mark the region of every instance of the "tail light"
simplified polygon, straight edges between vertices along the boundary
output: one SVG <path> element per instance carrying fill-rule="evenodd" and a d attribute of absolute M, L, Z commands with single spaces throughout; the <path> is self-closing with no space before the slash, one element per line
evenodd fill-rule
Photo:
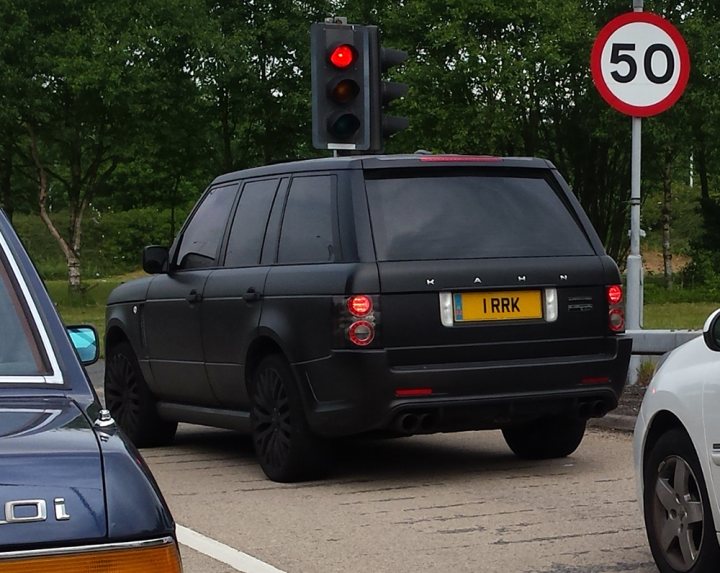
<path fill-rule="evenodd" d="M 116 573 L 150 572 L 165 573 L 182 573 L 182 565 L 175 541 L 168 538 L 162 540 L 147 542 L 127 543 L 99 546 L 85 546 L 54 550 L 20 551 L 6 555 L 0 561 L 0 569 L 5 573 L 56 573 L 74 571 L 78 572 L 109 571 Z"/>
<path fill-rule="evenodd" d="M 350 342 L 357 346 L 363 347 L 369 345 L 373 340 L 375 336 L 375 329 L 374 324 L 366 320 L 359 320 L 352 323 L 347 330 L 347 335 Z"/>
<path fill-rule="evenodd" d="M 358 318 L 367 316 L 372 313 L 373 307 L 372 299 L 366 295 L 355 295 L 347 298 L 347 308 L 351 315 Z"/>
<path fill-rule="evenodd" d="M 337 321 L 338 319 L 336 340 L 343 346 L 357 347 L 362 348 L 370 346 L 377 342 L 380 315 L 379 308 L 379 297 L 361 294 L 357 294 L 347 297 L 336 297 Z"/>
<path fill-rule="evenodd" d="M 621 285 L 611 285 L 606 287 L 606 296 L 608 304 L 608 326 L 611 332 L 616 333 L 623 333 L 625 330 L 625 320 L 623 298 L 623 290 Z"/>

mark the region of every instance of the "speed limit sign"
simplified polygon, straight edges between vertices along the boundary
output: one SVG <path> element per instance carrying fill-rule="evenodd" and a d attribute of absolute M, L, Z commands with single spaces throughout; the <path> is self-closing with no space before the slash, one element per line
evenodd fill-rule
<path fill-rule="evenodd" d="M 658 114 L 668 109 L 680 98 L 687 84 L 690 71 L 690 59 L 686 43 L 679 32 L 670 22 L 655 14 L 647 12 L 630 12 L 617 17 L 608 23 L 599 33 L 594 44 L 591 57 L 591 69 L 594 82 L 602 97 L 614 108 L 622 113 L 636 117 L 646 117 Z"/>

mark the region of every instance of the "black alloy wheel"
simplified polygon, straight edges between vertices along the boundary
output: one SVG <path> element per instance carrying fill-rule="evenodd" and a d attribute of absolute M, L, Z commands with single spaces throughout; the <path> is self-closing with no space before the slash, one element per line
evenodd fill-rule
<path fill-rule="evenodd" d="M 177 429 L 177 423 L 162 420 L 157 414 L 156 401 L 145 381 L 130 343 L 124 341 L 108 349 L 105 370 L 104 387 L 106 404 L 116 422 L 137 447 L 144 447 L 164 445 L 172 441 Z"/>
<path fill-rule="evenodd" d="M 252 439 L 261 467 L 270 480 L 281 482 L 293 482 L 315 477 L 325 469 L 324 446 L 319 439 L 312 435 L 305 419 L 300 398 L 289 365 L 281 356 L 272 355 L 263 359 L 256 370 L 253 379 L 253 401 L 251 413 Z"/>
<path fill-rule="evenodd" d="M 683 430 L 674 429 L 662 435 L 649 452 L 645 463 L 643 480 L 644 486 L 644 515 L 648 539 L 653 556 L 662 573 L 705 573 L 716 572 L 720 561 L 720 551 L 704 479 L 696 453 L 689 437 Z"/>

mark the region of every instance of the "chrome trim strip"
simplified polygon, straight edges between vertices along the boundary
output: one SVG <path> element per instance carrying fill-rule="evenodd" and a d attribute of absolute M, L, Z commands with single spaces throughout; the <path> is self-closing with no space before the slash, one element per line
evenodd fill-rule
<path fill-rule="evenodd" d="M 546 288 L 544 291 L 544 303 L 545 309 L 544 316 L 546 322 L 555 322 L 558 318 L 558 305 L 557 288 Z"/>
<path fill-rule="evenodd" d="M 26 559 L 39 557 L 75 555 L 83 553 L 106 552 L 106 551 L 140 549 L 161 546 L 171 544 L 175 544 L 175 538 L 168 536 L 161 538 L 131 542 L 113 543 L 95 545 L 31 550 L 24 550 L 0 553 L 0 561 L 14 559 Z"/>
<path fill-rule="evenodd" d="M 440 292 L 439 295 L 440 313 L 442 325 L 446 327 L 454 327 L 454 315 L 452 297 L 452 293 L 448 292 Z"/>
<path fill-rule="evenodd" d="M 14 408 L 0 408 L 0 414 L 5 413 L 19 413 L 46 414 L 49 416 L 40 423 L 21 432 L 10 434 L 9 435 L 15 437 L 36 432 L 40 429 L 48 425 L 61 414 L 61 410 L 53 409 Z M 2 436 L 6 436 L 9 434 L 6 434 Z"/>
<path fill-rule="evenodd" d="M 33 321 L 42 341 L 45 352 L 50 362 L 50 365 L 53 373 L 48 376 L 0 376 L 0 384 L 4 383 L 57 384 L 63 384 L 64 382 L 56 357 L 43 323 L 36 306 L 31 296 L 26 282 L 14 258 L 4 237 L 0 234 L 0 245 L 8 260 L 22 292 L 26 303 L 31 312 Z"/>

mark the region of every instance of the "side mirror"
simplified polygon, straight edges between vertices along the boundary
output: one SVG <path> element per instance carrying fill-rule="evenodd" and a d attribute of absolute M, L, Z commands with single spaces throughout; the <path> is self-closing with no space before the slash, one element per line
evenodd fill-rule
<path fill-rule="evenodd" d="M 67 326 L 66 330 L 82 364 L 87 366 L 97 362 L 99 355 L 99 338 L 97 332 L 93 326 Z"/>
<path fill-rule="evenodd" d="M 145 247 L 143 251 L 142 263 L 144 271 L 149 274 L 157 274 L 167 272 L 168 268 L 169 254 L 167 247 L 154 245 Z"/>
<path fill-rule="evenodd" d="M 718 309 L 708 317 L 703 329 L 703 336 L 706 344 L 711 350 L 720 352 L 720 309 Z"/>

